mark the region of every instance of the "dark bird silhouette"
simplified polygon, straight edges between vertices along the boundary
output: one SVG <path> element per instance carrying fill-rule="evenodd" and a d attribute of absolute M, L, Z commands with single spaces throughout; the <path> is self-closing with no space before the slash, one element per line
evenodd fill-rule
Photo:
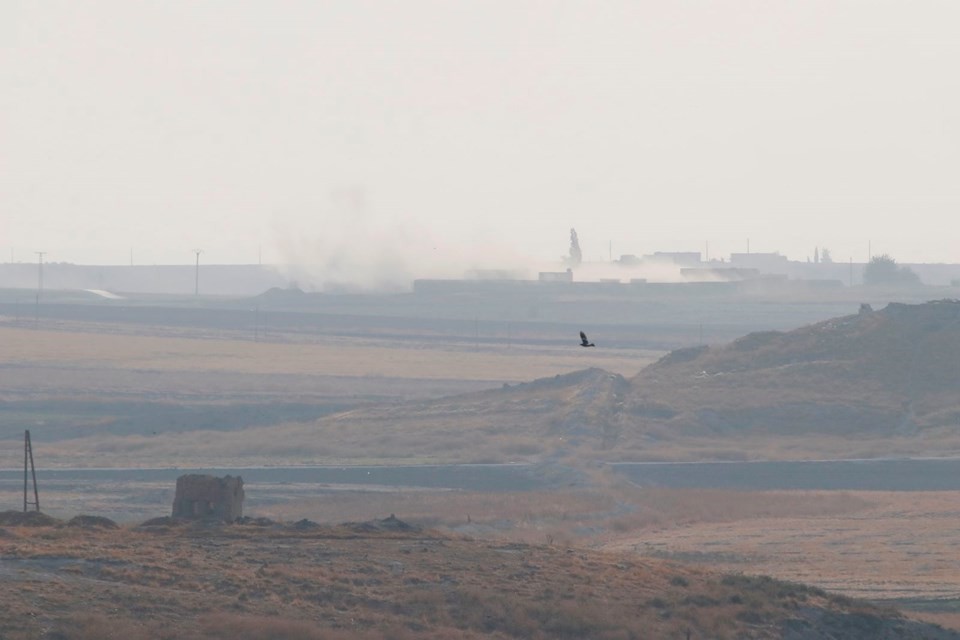
<path fill-rule="evenodd" d="M 585 332 L 581 331 L 580 332 L 581 343 L 580 346 L 583 347 L 595 347 L 594 343 L 589 342 Z"/>

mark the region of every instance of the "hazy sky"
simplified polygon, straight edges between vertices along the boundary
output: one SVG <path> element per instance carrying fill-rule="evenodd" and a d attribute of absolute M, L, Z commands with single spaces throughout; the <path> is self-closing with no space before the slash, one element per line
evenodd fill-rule
<path fill-rule="evenodd" d="M 127 263 L 151 264 L 193 262 L 196 247 L 208 263 L 307 261 L 334 269 L 429 271 L 441 265 L 490 265 L 554 259 L 567 252 L 569 227 L 577 228 L 586 259 L 629 253 L 709 249 L 712 258 L 747 250 L 775 251 L 800 260 L 827 246 L 838 260 L 864 261 L 868 247 L 904 262 L 960 262 L 960 3 L 920 1 L 634 1 L 622 2 L 278 0 L 274 1 L 3 1 L 0 5 L 0 260 L 34 261 L 39 249 L 52 261 Z"/>

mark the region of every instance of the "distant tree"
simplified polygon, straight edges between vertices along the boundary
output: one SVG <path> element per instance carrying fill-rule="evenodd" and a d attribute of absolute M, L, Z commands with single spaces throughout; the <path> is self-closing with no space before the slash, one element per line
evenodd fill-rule
<path fill-rule="evenodd" d="M 579 243 L 577 233 L 572 227 L 570 230 L 570 245 L 569 256 L 566 261 L 569 266 L 579 266 L 582 261 L 582 252 Z"/>
<path fill-rule="evenodd" d="M 885 254 L 871 258 L 864 271 L 864 284 L 872 286 L 893 285 L 900 286 L 921 284 L 919 276 L 908 267 L 897 265 L 896 261 L 890 255 Z"/>
<path fill-rule="evenodd" d="M 820 254 L 820 262 L 828 264 L 833 262 L 831 253 L 828 248 L 824 248 Z"/>

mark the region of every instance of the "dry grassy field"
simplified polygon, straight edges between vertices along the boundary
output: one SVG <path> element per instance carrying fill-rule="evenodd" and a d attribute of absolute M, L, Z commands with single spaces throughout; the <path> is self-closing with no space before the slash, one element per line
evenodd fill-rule
<path fill-rule="evenodd" d="M 894 612 L 805 586 L 746 576 L 730 575 L 628 553 L 599 552 L 558 544 L 531 545 L 500 541 L 483 541 L 406 528 L 404 522 L 390 518 L 326 528 L 303 520 L 287 526 L 264 523 L 224 526 L 156 526 L 112 530 L 84 527 L 7 527 L 0 529 L 0 628 L 6 639 L 57 638 L 63 640 L 141 639 L 320 640 L 400 640 L 416 638 L 595 639 L 688 638 L 775 640 L 784 637 L 785 629 L 807 629 L 809 638 L 873 638 L 877 636 L 956 640 L 956 635 L 935 628 L 911 626 Z"/>
<path fill-rule="evenodd" d="M 763 492 L 644 490 L 587 469 L 587 485 L 547 492 L 497 493 L 339 490 L 318 496 L 289 495 L 251 514 L 291 522 L 304 518 L 326 523 L 382 517 L 389 513 L 451 535 L 490 540 L 490 558 L 500 558 L 509 543 L 603 549 L 639 563 L 667 560 L 684 563 L 686 572 L 703 565 L 744 575 L 762 574 L 802 582 L 848 595 L 907 602 L 930 609 L 921 615 L 960 630 L 960 621 L 949 611 L 960 598 L 959 495 L 952 493 Z M 54 403 L 68 400 L 101 403 L 107 414 L 122 403 L 146 398 L 159 403 L 225 406 L 240 403 L 395 401 L 438 397 L 597 367 L 629 377 L 660 355 L 654 352 L 545 347 L 528 344 L 499 345 L 451 344 L 413 338 L 393 341 L 313 336 L 257 342 L 236 335 L 181 331 L 117 330 L 99 326 L 72 327 L 70 331 L 37 330 L 0 326 L 0 389 L 4 402 L 26 399 Z M 41 436 L 36 447 L 38 466 L 155 465 L 201 463 L 211 453 L 219 464 L 231 462 L 220 431 L 186 429 L 44 441 L 44 415 L 7 415 L 12 428 L 28 427 Z M 253 624 L 264 616 L 303 617 L 284 602 L 312 602 L 317 593 L 289 585 L 307 579 L 285 564 L 284 586 L 268 572 L 279 556 L 260 560 L 264 574 L 226 596 L 219 591 L 237 558 L 199 567 L 184 577 L 189 598 L 169 593 L 171 606 L 184 606 L 196 616 L 224 607 Z M 166 585 L 147 568 L 126 569 L 122 561 L 91 577 L 81 563 L 72 569 L 79 584 L 96 586 L 102 603 L 118 595 L 117 586 L 96 581 L 119 577 L 133 598 L 152 598 L 156 604 L 147 617 L 161 620 Z M 1 582 L 6 596 L 20 589 L 13 612 L 26 615 L 79 593 L 58 578 L 32 576 L 20 583 Z M 300 454 L 299 444 L 277 441 L 276 433 L 305 431 L 278 423 L 249 430 L 257 437 L 232 449 L 254 446 L 265 463 L 286 461 Z M 106 539 L 80 543 L 80 534 L 52 533 L 35 551 L 67 557 L 111 556 Z M 541 443 L 518 440 L 500 431 L 490 436 L 488 455 L 551 453 Z M 167 559 L 188 558 L 191 549 L 220 547 L 200 537 L 196 543 L 163 543 L 149 552 Z M 736 637 L 717 609 L 697 623 L 712 637 Z M 22 463 L 22 439 L 9 439 L 0 451 L 0 467 L 15 468 Z M 355 599 L 311 614 L 342 622 L 350 617 Z M 71 603 L 63 620 L 96 629 L 103 619 L 82 620 L 83 602 Z M 405 577 L 441 583 L 446 570 L 435 568 Z M 97 496 L 62 496 L 63 504 L 97 506 Z M 5 550 L 26 549 L 24 533 L 0 540 Z M 354 451 L 350 442 L 329 442 L 327 458 Z M 120 532 L 121 549 L 134 549 L 139 539 Z M 450 456 L 463 455 L 466 441 L 454 441 Z M 706 439 L 693 456 L 718 450 Z M 444 628 L 446 613 L 436 613 L 434 630 Z M 211 627 L 235 624 L 229 620 L 209 618 Z M 75 548 L 67 554 L 55 546 L 61 539 Z M 391 559 L 380 562 L 378 572 L 389 571 Z M 519 612 L 520 627 L 534 614 Z M 151 637 L 142 627 L 121 627 Z M 392 445 L 387 437 L 378 438 L 386 451 Z M 468 631 L 483 634 L 481 623 Z M 790 445 L 770 443 L 771 451 Z M 666 440 L 664 452 L 677 445 Z"/>
<path fill-rule="evenodd" d="M 605 543 L 603 547 L 618 550 L 632 549 L 642 554 L 669 558 L 692 559 L 728 570 L 739 570 L 748 565 L 751 571 L 815 585 L 852 596 L 886 600 L 914 598 L 960 600 L 960 528 L 960 492 L 844 492 L 853 509 L 806 514 L 785 512 L 778 515 L 764 513 L 764 509 L 746 517 L 710 518 L 624 535 Z M 831 493 L 816 492 L 806 497 L 830 503 Z M 766 497 L 740 493 L 735 499 L 747 502 Z M 787 495 L 782 497 L 788 503 L 794 496 Z"/>
<path fill-rule="evenodd" d="M 627 376 L 634 375 L 661 354 L 657 352 L 635 350 L 628 352 L 577 348 L 577 340 L 572 337 L 570 347 L 562 349 L 520 343 L 477 346 L 469 343 L 454 345 L 411 339 L 390 342 L 356 338 L 313 336 L 298 342 L 254 342 L 228 333 L 226 338 L 218 339 L 201 334 L 181 337 L 136 335 L 96 330 L 84 331 L 53 331 L 0 327 L 0 366 L 34 367 L 48 369 L 81 367 L 91 372 L 88 381 L 95 391 L 96 370 L 149 371 L 215 374 L 221 373 L 278 374 L 427 379 L 481 380 L 493 383 L 525 381 L 596 366 Z"/>
<path fill-rule="evenodd" d="M 645 489 L 599 481 L 607 486 L 578 490 L 503 494 L 398 492 L 382 493 L 341 493 L 318 499 L 303 499 L 264 508 L 265 515 L 290 520 L 299 516 L 326 521 L 367 518 L 392 510 L 413 521 L 449 532 L 528 543 L 560 543 L 670 560 L 726 572 L 761 575 L 812 585 L 836 593 L 906 606 L 914 617 L 932 621 L 960 631 L 960 527 L 960 492 L 754 491 L 671 489 Z"/>
<path fill-rule="evenodd" d="M 0 325 L 0 393 L 6 402 L 32 402 L 26 409 L 10 403 L 0 415 L 8 439 L 0 445 L 0 467 L 17 467 L 22 429 L 30 428 L 38 440 L 45 441 L 43 463 L 52 466 L 151 466 L 303 463 L 344 457 L 360 462 L 356 449 L 333 441 L 303 458 L 303 446 L 276 437 L 274 427 L 292 421 L 308 423 L 331 409 L 447 396 L 595 367 L 632 375 L 661 354 L 642 350 L 579 349 L 574 341 L 565 349 L 520 343 L 489 345 L 462 344 L 412 338 L 390 341 L 317 335 L 277 337 L 277 341 L 255 342 L 228 331 L 213 337 L 208 330 L 178 329 L 173 336 L 162 327 L 118 327 L 72 323 L 70 331 L 36 330 Z M 266 417 L 248 424 L 229 407 L 249 407 L 248 412 L 267 412 Z M 185 419 L 179 409 L 184 406 L 192 412 Z M 219 435 L 224 431 L 235 432 L 230 439 Z M 145 412 L 140 420 L 130 411 Z M 283 405 L 297 406 L 285 413 Z M 125 420 L 123 428 L 111 426 Z"/>
<path fill-rule="evenodd" d="M 912 615 L 960 630 L 960 520 L 960 492 L 791 492 L 787 493 L 742 493 L 729 495 L 725 503 L 736 503 L 721 516 L 712 502 L 706 510 L 692 509 L 675 522 L 625 531 L 601 543 L 602 548 L 688 562 L 727 571 L 766 575 L 816 586 L 834 592 L 869 600 L 895 602 L 914 611 Z M 791 506 L 796 500 L 822 502 L 823 510 L 804 513 Z M 768 507 L 771 497 L 782 502 L 773 514 Z M 758 505 L 753 514 L 749 506 L 737 509 L 737 504 Z"/>

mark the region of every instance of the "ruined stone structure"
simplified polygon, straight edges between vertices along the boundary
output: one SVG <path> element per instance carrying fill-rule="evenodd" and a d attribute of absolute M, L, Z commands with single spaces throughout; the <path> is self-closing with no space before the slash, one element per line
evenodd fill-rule
<path fill-rule="evenodd" d="M 176 518 L 201 519 L 207 518 L 232 522 L 242 516 L 242 506 L 244 495 L 242 478 L 228 475 L 222 478 L 208 475 L 190 474 L 178 477 L 173 507 L 172 516 Z"/>

